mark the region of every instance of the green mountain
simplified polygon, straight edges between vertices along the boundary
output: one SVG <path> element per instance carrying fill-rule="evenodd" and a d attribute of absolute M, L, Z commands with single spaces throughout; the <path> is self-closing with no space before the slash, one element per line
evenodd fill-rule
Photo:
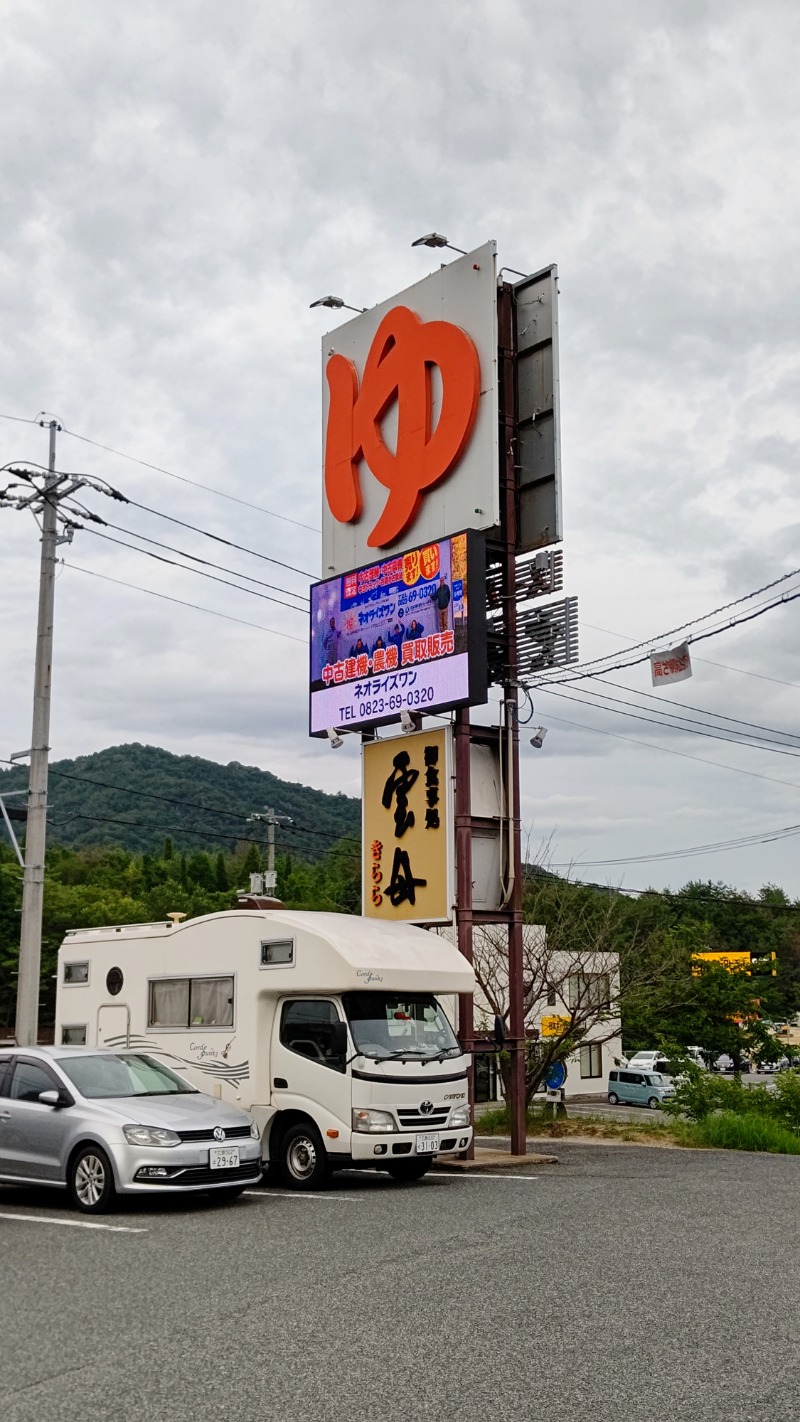
<path fill-rule="evenodd" d="M 223 765 L 194 756 L 180 756 L 159 748 L 134 743 L 51 764 L 49 786 L 49 842 L 78 847 L 93 845 L 117 845 L 134 852 L 157 853 L 170 836 L 176 849 L 232 850 L 235 845 L 251 839 L 263 845 L 268 834 L 265 823 L 247 823 L 247 816 L 270 807 L 278 814 L 291 817 L 293 824 L 276 827 L 276 849 L 319 861 L 337 840 L 360 835 L 360 800 L 343 794 L 328 794 L 297 783 L 284 781 L 270 772 L 235 762 Z M 27 766 L 0 771 L 0 794 L 27 787 Z M 24 805 L 23 798 L 15 799 L 8 804 Z"/>

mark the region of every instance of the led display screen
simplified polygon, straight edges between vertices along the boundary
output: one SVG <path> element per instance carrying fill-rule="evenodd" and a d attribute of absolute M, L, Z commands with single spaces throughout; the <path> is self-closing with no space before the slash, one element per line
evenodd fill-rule
<path fill-rule="evenodd" d="M 324 735 L 327 730 L 360 729 L 400 719 L 401 712 L 421 713 L 483 703 L 487 698 L 485 556 L 483 535 L 470 530 L 379 561 L 312 586 L 311 593 L 310 694 L 310 735 Z"/>

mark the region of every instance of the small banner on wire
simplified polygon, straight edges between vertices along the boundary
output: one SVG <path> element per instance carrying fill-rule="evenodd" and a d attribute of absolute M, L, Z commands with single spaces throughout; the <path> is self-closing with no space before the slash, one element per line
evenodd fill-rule
<path fill-rule="evenodd" d="M 671 682 L 678 682 L 689 678 L 693 675 L 688 643 L 684 642 L 676 647 L 660 652 L 654 652 L 650 654 L 652 684 L 656 686 Z"/>

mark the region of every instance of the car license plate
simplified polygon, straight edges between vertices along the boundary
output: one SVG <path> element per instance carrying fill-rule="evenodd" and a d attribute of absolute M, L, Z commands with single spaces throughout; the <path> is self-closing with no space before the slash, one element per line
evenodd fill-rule
<path fill-rule="evenodd" d="M 417 1135 L 416 1140 L 416 1154 L 432 1154 L 439 1151 L 439 1134 L 429 1134 L 427 1135 Z"/>
<path fill-rule="evenodd" d="M 240 1161 L 238 1147 L 211 1147 L 209 1151 L 209 1169 L 227 1169 L 239 1167 Z"/>

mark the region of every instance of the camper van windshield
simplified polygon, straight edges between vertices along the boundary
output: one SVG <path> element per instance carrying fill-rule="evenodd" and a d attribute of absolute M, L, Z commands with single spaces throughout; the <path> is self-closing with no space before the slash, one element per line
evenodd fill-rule
<path fill-rule="evenodd" d="M 152 1057 L 140 1054 L 119 1055 L 100 1053 L 59 1058 L 58 1063 L 83 1097 L 90 1099 L 117 1098 L 164 1095 L 194 1092 L 194 1088 Z"/>
<path fill-rule="evenodd" d="M 344 993 L 343 1002 L 356 1050 L 363 1055 L 379 1059 L 410 1056 L 426 1057 L 459 1055 L 461 1050 L 448 1020 L 435 998 L 430 994 L 390 994 L 375 992 Z"/>

